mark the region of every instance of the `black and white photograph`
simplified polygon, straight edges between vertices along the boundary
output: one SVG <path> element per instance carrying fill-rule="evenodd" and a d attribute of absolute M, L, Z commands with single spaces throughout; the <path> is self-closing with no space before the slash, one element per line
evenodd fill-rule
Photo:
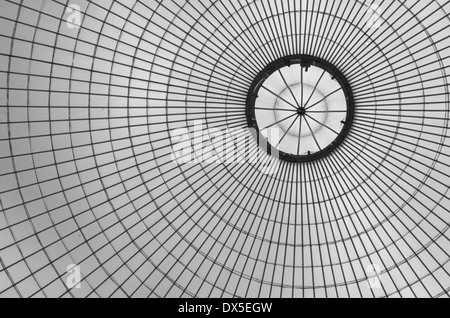
<path fill-rule="evenodd" d="M 0 299 L 35 298 L 87 298 L 152 299 L 168 310 L 166 315 L 195 314 L 200 317 L 242 313 L 273 314 L 298 307 L 305 299 L 450 298 L 450 0 L 0 0 Z"/>

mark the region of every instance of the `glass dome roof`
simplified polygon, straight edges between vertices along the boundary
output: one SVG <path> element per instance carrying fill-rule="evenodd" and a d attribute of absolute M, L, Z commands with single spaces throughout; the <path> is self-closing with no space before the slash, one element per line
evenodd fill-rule
<path fill-rule="evenodd" d="M 449 136 L 450 0 L 421 1 L 339 1 L 251 0 L 243 1 L 69 0 L 0 1 L 0 297 L 448 297 L 450 288 L 450 140 Z M 252 82 L 270 63 L 298 53 L 319 58 L 336 67 L 348 81 L 354 94 L 355 110 L 353 125 L 341 145 L 327 156 L 308 162 L 277 161 L 270 173 L 251 161 L 198 160 L 206 148 L 220 154 L 218 132 L 234 131 L 235 148 L 247 148 L 249 157 L 261 152 L 249 128 L 246 112 L 247 98 Z M 173 160 L 180 139 L 189 151 L 182 153 L 188 160 Z M 262 152 L 262 160 L 269 160 L 270 153 Z"/>

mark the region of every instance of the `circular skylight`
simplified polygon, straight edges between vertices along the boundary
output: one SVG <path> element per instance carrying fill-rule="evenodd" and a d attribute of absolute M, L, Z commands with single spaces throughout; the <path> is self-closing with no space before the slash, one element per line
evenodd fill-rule
<path fill-rule="evenodd" d="M 269 141 L 272 155 L 277 154 L 283 159 L 294 162 L 305 162 L 319 159 L 336 149 L 343 141 L 350 130 L 354 115 L 354 102 L 350 85 L 343 75 L 334 67 L 325 61 L 309 56 L 292 56 L 282 58 L 265 68 L 256 78 L 249 92 L 247 108 L 247 115 L 250 127 L 255 128 L 259 133 L 261 139 Z"/>

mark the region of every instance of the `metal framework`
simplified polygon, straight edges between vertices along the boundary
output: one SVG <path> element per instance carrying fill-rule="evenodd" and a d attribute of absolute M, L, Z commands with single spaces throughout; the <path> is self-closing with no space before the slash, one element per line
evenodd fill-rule
<path fill-rule="evenodd" d="M 450 146 L 449 129 L 450 1 L 389 0 L 385 1 L 291 0 L 202 1 L 164 0 L 95 0 L 0 0 L 0 297 L 430 297 L 448 297 L 450 289 Z M 177 163 L 171 156 L 175 144 L 170 132 L 183 128 L 192 139 L 194 149 L 203 149 L 192 134 L 196 121 L 202 121 L 206 131 L 247 128 L 247 95 L 254 80 L 267 65 L 283 57 L 301 54 L 328 61 L 345 76 L 353 93 L 355 107 L 353 125 L 339 148 L 317 160 L 306 162 L 281 161 L 275 174 L 266 174 L 251 163 L 230 164 L 217 162 Z M 68 268 L 73 263 L 81 268 L 81 288 L 68 289 Z M 256 142 L 249 144 L 250 156 L 260 151 Z M 241 133 L 238 140 L 249 140 L 251 134 Z"/>

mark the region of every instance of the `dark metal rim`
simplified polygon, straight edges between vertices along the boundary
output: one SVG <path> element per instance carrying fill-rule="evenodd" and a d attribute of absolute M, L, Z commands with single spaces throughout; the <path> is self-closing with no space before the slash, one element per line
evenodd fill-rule
<path fill-rule="evenodd" d="M 306 69 L 313 66 L 323 69 L 333 76 L 339 83 L 345 95 L 347 104 L 347 116 L 344 122 L 344 126 L 337 138 L 329 145 L 320 151 L 313 154 L 303 155 L 296 155 L 290 154 L 277 150 L 268 142 L 266 148 L 269 154 L 278 152 L 279 158 L 286 161 L 299 163 L 315 161 L 327 156 L 335 150 L 342 144 L 346 137 L 350 132 L 354 120 L 355 112 L 355 103 L 351 87 L 345 76 L 332 64 L 320 58 L 307 55 L 291 55 L 279 59 L 271 63 L 257 75 L 251 86 L 247 97 L 246 108 L 246 115 L 249 128 L 256 129 L 258 141 L 266 139 L 261 133 L 256 118 L 255 102 L 258 97 L 259 90 L 267 78 L 275 72 L 284 67 L 299 64 Z"/>

